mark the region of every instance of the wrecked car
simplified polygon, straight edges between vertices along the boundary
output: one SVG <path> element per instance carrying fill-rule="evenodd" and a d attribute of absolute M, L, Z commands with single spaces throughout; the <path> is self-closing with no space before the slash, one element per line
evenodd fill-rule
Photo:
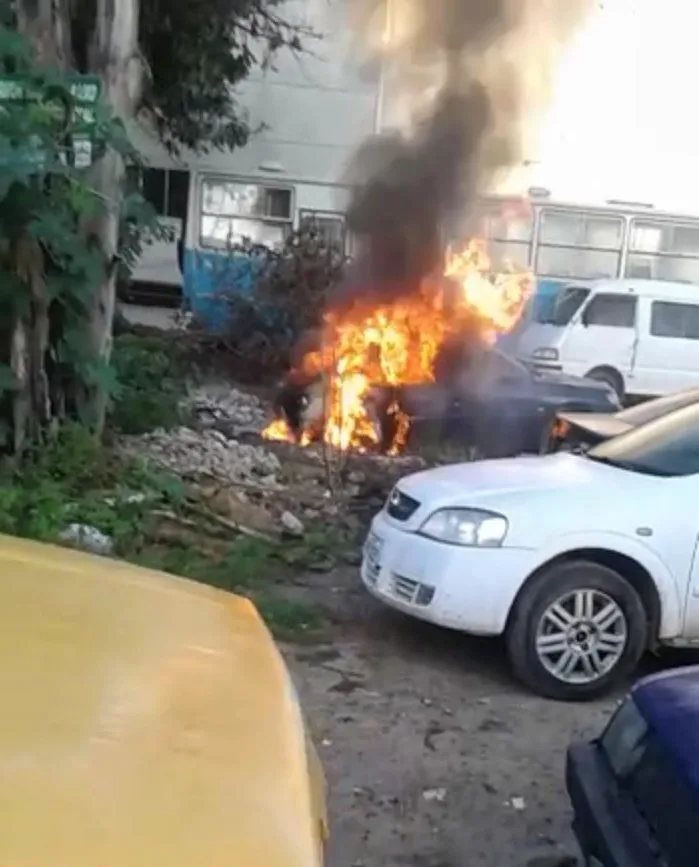
<path fill-rule="evenodd" d="M 531 369 L 495 348 L 468 359 L 468 363 L 448 369 L 446 364 L 437 369 L 434 381 L 413 385 L 377 386 L 366 393 L 367 413 L 379 430 L 378 441 L 384 449 L 395 440 L 395 426 L 402 414 L 411 421 L 407 447 L 427 442 L 440 443 L 452 442 L 470 446 L 482 457 L 503 457 L 526 453 L 538 453 L 556 414 L 562 410 L 613 413 L 621 408 L 616 395 L 606 384 L 586 379 Z M 321 430 L 324 409 L 322 381 L 318 378 L 304 380 L 298 376 L 288 378 L 278 390 L 275 404 L 276 414 L 284 418 L 298 437 L 305 431 Z M 397 406 L 399 413 L 388 411 Z"/>
<path fill-rule="evenodd" d="M 699 388 L 691 388 L 646 401 L 615 413 L 571 412 L 561 412 L 557 413 L 550 427 L 542 449 L 545 454 L 563 450 L 584 450 L 678 409 L 699 402 Z"/>
<path fill-rule="evenodd" d="M 589 742 L 574 743 L 569 747 L 566 765 L 566 783 L 574 814 L 573 828 L 586 864 L 593 867 L 695 867 L 699 862 L 699 837 L 695 830 L 699 814 L 699 666 L 666 671 L 640 681 L 616 711 L 600 736 Z"/>

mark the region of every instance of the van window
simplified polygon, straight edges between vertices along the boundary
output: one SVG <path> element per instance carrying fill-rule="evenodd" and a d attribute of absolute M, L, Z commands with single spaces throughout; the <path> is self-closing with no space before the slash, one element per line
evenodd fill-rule
<path fill-rule="evenodd" d="M 567 325 L 580 308 L 590 293 L 590 288 L 575 286 L 567 286 L 557 294 L 551 310 L 542 309 L 536 311 L 535 321 L 560 326 Z"/>
<path fill-rule="evenodd" d="M 608 294 L 600 293 L 594 297 L 584 312 L 585 324 L 590 325 L 599 325 L 611 327 L 632 328 L 635 322 L 636 306 L 636 297 L 615 294 Z"/>
<path fill-rule="evenodd" d="M 699 305 L 654 301 L 651 306 L 651 320 L 650 335 L 659 337 L 689 339 L 699 340 Z"/>

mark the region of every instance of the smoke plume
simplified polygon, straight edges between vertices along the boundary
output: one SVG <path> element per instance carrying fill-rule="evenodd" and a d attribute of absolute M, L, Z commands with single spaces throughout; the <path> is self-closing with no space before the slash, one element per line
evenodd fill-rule
<path fill-rule="evenodd" d="M 562 47 L 584 18 L 592 0 L 353 0 L 362 45 L 384 61 L 384 113 L 398 113 L 399 128 L 366 141 L 354 156 L 348 178 L 355 191 L 348 214 L 348 226 L 363 242 L 362 270 L 371 272 L 373 285 L 402 286 L 407 291 L 440 264 L 444 231 L 467 226 L 476 197 L 489 189 L 495 180 L 522 161 L 524 133 L 541 120 Z"/>

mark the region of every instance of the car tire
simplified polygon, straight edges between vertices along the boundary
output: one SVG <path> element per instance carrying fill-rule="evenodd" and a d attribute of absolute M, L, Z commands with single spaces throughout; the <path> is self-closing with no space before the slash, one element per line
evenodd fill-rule
<path fill-rule="evenodd" d="M 607 693 L 633 672 L 648 645 L 648 619 L 642 600 L 632 585 L 613 569 L 585 560 L 558 562 L 545 569 L 524 585 L 513 607 L 505 635 L 508 655 L 515 674 L 522 682 L 539 695 L 561 701 L 588 701 Z"/>
<path fill-rule="evenodd" d="M 625 398 L 625 386 L 623 378 L 621 374 L 613 368 L 602 367 L 593 369 L 586 374 L 586 378 L 605 383 L 613 389 L 619 401 L 622 406 Z"/>

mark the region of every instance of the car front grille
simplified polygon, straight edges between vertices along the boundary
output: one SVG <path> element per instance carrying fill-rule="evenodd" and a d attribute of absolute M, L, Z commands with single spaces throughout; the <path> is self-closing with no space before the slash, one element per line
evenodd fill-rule
<path fill-rule="evenodd" d="M 432 601 L 435 592 L 435 588 L 396 574 L 393 574 L 393 591 L 395 596 L 404 601 L 424 607 L 429 605 Z"/>
<path fill-rule="evenodd" d="M 387 504 L 387 512 L 390 517 L 398 521 L 407 521 L 417 510 L 420 506 L 420 502 L 402 492 L 398 488 L 394 488 L 389 497 Z"/>

